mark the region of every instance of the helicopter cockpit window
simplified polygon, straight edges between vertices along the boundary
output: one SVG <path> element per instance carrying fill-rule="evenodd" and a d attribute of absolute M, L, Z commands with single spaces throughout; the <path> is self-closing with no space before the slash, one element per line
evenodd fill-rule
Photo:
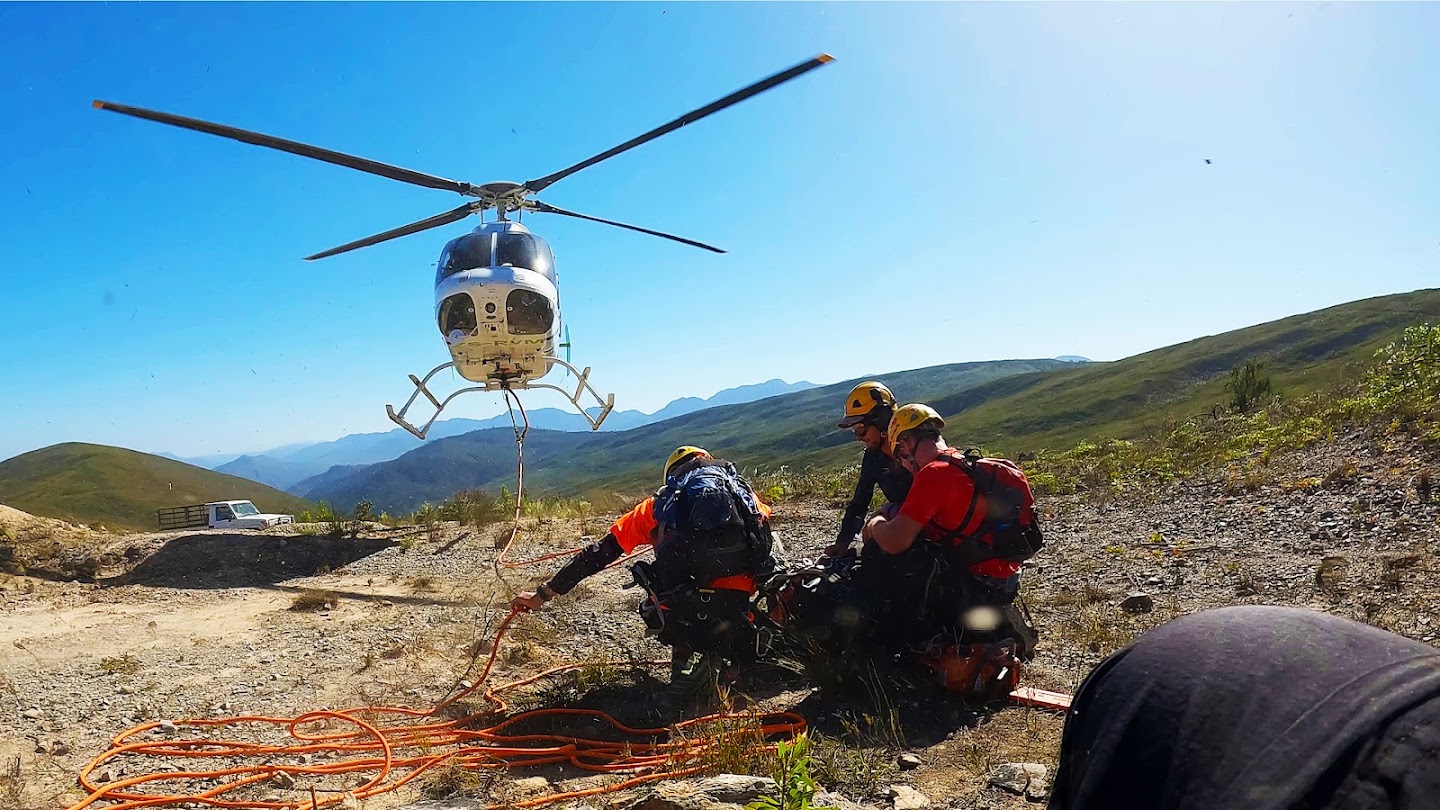
<path fill-rule="evenodd" d="M 503 233 L 498 236 L 496 251 L 496 266 L 510 266 L 523 268 L 538 272 L 549 277 L 553 277 L 553 259 L 549 248 L 543 239 L 524 233 Z"/>
<path fill-rule="evenodd" d="M 449 337 L 458 330 L 462 337 L 472 335 L 478 327 L 474 302 L 468 294 L 462 292 L 447 297 L 441 305 L 438 317 L 438 324 L 442 335 Z"/>
<path fill-rule="evenodd" d="M 536 335 L 548 333 L 553 323 L 554 313 L 550 300 L 540 293 L 522 288 L 510 291 L 506 301 L 506 315 L 507 329 L 510 334 L 523 335 Z"/>
<path fill-rule="evenodd" d="M 480 267 L 491 267 L 491 233 L 471 233 L 457 238 L 448 243 L 442 251 L 438 269 L 439 273 L 437 280 L 442 280 L 456 273 Z"/>

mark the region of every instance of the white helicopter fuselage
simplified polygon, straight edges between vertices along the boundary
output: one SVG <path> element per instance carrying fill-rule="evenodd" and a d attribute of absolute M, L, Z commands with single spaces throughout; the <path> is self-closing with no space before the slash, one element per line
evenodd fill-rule
<path fill-rule="evenodd" d="M 503 386 L 522 387 L 525 383 L 545 377 L 552 369 L 562 329 L 557 275 L 548 245 L 517 222 L 501 221 L 485 224 L 446 245 L 439 263 L 435 293 L 434 317 L 459 374 L 467 380 L 497 389 Z"/>

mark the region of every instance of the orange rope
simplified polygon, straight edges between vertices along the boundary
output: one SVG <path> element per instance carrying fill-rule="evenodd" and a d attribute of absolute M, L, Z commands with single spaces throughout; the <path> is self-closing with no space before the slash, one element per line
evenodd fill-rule
<path fill-rule="evenodd" d="M 475 683 L 427 710 L 391 706 L 312 711 L 292 718 L 252 715 L 175 721 L 175 727 L 228 729 L 247 724 L 283 728 L 293 742 L 275 745 L 237 740 L 196 738 L 138 742 L 133 739 L 162 726 L 157 722 L 142 723 L 115 736 L 110 749 L 91 760 L 79 773 L 79 784 L 90 794 L 68 810 L 82 810 L 103 801 L 105 810 L 191 805 L 248 810 L 314 810 L 343 803 L 346 793 L 327 789 L 328 797 L 281 802 L 227 797 L 242 788 L 274 779 L 282 771 L 292 776 L 365 778 L 347 793 L 360 799 L 393 791 L 436 766 L 452 763 L 468 769 L 504 769 L 564 763 L 597 774 L 637 774 L 612 784 L 489 806 L 488 810 L 505 807 L 526 808 L 623 790 L 647 782 L 696 774 L 705 766 L 689 764 L 738 731 L 653 742 L 600 740 L 556 734 L 507 734 L 509 727 L 538 718 L 567 716 L 597 719 L 630 738 L 656 738 L 705 723 L 739 717 L 721 712 L 659 728 L 633 728 L 602 711 L 586 709 L 536 709 L 511 715 L 489 727 L 470 727 L 481 718 L 510 711 L 501 694 L 583 667 L 580 663 L 567 664 L 481 692 L 492 710 L 451 720 L 428 720 L 487 683 L 505 634 L 517 613 L 513 608 L 497 629 L 484 670 Z M 97 784 L 90 777 L 102 765 L 121 762 L 127 757 L 225 758 L 249 763 L 210 770 L 160 771 Z M 578 548 L 514 563 L 503 559 L 519 533 L 523 493 L 523 442 L 530 426 L 518 397 L 505 390 L 517 444 L 517 491 L 511 537 L 496 560 L 506 568 L 517 568 L 579 552 Z M 806 720 L 791 711 L 758 715 L 763 738 L 798 734 L 805 729 Z M 303 727 L 327 721 L 353 725 L 355 730 L 337 733 L 308 733 Z M 196 792 L 158 791 L 157 783 L 196 782 Z M 367 720 L 365 716 L 398 716 L 393 725 Z M 637 551 L 612 563 L 612 567 L 643 552 Z M 514 408 L 519 407 L 524 427 L 515 421 Z M 323 763 L 310 761 L 317 755 L 334 757 Z M 668 665 L 669 661 L 649 661 L 645 665 Z M 625 666 L 631 662 L 608 662 L 609 666 Z"/>
<path fill-rule="evenodd" d="M 571 663 L 481 692 L 492 711 L 449 720 L 432 718 L 487 682 L 505 632 L 518 612 L 512 611 L 498 627 L 485 669 L 476 683 L 426 711 L 392 706 L 313 711 L 291 718 L 254 715 L 176 721 L 176 727 L 229 728 L 252 723 L 283 728 L 294 742 L 276 745 L 225 739 L 170 739 L 150 742 L 133 739 L 160 726 L 158 722 L 144 723 L 115 736 L 110 749 L 90 761 L 80 772 L 79 782 L 90 794 L 68 810 L 82 810 L 104 800 L 108 810 L 192 804 L 246 810 L 296 810 L 340 804 L 345 795 L 281 802 L 225 797 L 240 788 L 273 779 L 280 770 L 294 777 L 352 775 L 369 777 L 349 792 L 360 799 L 395 790 L 436 766 L 451 762 L 468 769 L 504 769 L 564 763 L 597 774 L 637 774 L 612 784 L 491 806 L 531 807 L 622 790 L 645 782 L 691 775 L 704 768 L 690 763 L 740 730 L 657 742 L 601 740 L 552 733 L 511 733 L 511 727 L 537 718 L 570 716 L 597 719 L 629 738 L 655 738 L 702 724 L 739 717 L 721 712 L 659 728 L 637 728 L 624 724 L 606 712 L 590 709 L 538 709 L 511 714 L 493 725 L 473 727 L 474 722 L 494 713 L 509 713 L 502 694 L 584 666 Z M 209 770 L 159 771 L 97 785 L 90 776 L 105 764 L 120 762 L 126 757 L 231 758 L 248 763 Z M 760 734 L 767 738 L 803 732 L 806 720 L 790 711 L 758 715 Z M 187 780 L 210 786 L 194 792 L 139 792 L 155 783 Z M 355 729 L 333 733 L 306 732 L 304 727 L 327 719 L 353 725 Z M 362 715 L 400 717 L 393 725 L 367 720 Z M 328 762 L 308 762 L 315 754 L 336 757 Z"/>
<path fill-rule="evenodd" d="M 523 502 L 524 470 L 524 440 L 530 428 L 528 416 L 518 396 L 514 396 L 514 405 L 511 404 L 512 391 L 506 387 L 505 394 L 517 446 L 517 484 L 513 520 L 510 535 L 497 557 L 496 562 L 498 566 L 508 569 L 524 568 L 541 562 L 575 555 L 583 550 L 583 545 L 521 561 L 511 561 L 506 559 L 520 532 L 520 522 Z M 623 564 L 649 550 L 649 545 L 644 545 L 606 566 L 606 570 Z M 514 418 L 517 407 L 520 412 L 523 426 Z"/>

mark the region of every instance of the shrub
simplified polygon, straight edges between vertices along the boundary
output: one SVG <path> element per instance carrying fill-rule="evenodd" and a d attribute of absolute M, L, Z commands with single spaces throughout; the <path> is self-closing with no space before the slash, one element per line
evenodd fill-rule
<path fill-rule="evenodd" d="M 1253 358 L 1232 369 L 1226 387 L 1231 396 L 1230 407 L 1240 413 L 1247 413 L 1254 409 L 1262 400 L 1271 395 L 1272 389 L 1270 377 L 1264 373 L 1264 363 Z"/>

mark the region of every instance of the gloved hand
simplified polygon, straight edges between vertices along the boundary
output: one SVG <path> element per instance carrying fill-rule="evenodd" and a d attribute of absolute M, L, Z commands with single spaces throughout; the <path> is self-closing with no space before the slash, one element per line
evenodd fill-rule
<path fill-rule="evenodd" d="M 542 589 L 531 592 L 522 592 L 516 595 L 511 603 L 511 610 L 518 612 L 524 612 L 532 610 L 540 610 L 548 600 L 542 592 L 544 589 L 542 585 Z"/>

